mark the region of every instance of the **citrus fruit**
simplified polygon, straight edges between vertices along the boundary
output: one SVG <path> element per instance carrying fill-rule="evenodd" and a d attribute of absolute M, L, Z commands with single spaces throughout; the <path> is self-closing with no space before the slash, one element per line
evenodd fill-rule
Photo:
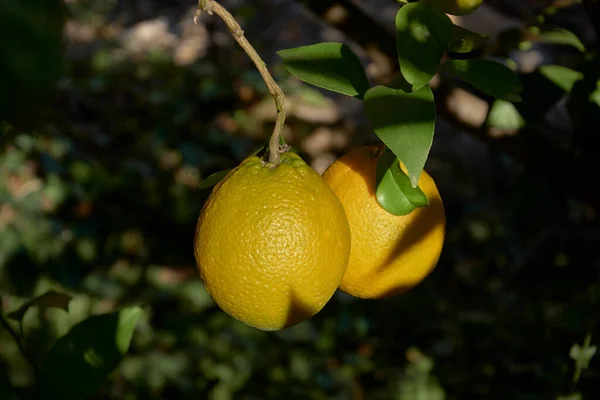
<path fill-rule="evenodd" d="M 277 330 L 289 327 L 311 317 L 321 310 L 330 299 L 338 287 L 346 267 L 350 251 L 350 229 L 342 205 L 323 179 L 295 153 L 284 153 L 278 165 L 268 163 L 255 156 L 248 157 L 214 187 L 199 216 L 194 241 L 195 256 L 199 273 L 209 294 L 221 309 L 244 324 L 263 330 Z"/>
<path fill-rule="evenodd" d="M 442 250 L 445 233 L 445 214 L 441 198 L 433 179 L 424 171 L 420 174 L 419 185 L 430 201 L 428 206 L 416 209 L 409 214 L 402 216 L 396 216 L 389 213 L 380 206 L 376 198 L 376 190 L 377 146 L 362 146 L 352 150 L 333 163 L 324 173 L 323 177 L 337 195 L 345 209 L 351 231 L 351 252 L 349 262 L 340 289 L 350 295 L 361 298 L 380 298 L 393 296 L 405 292 L 418 284 L 435 268 Z"/>
<path fill-rule="evenodd" d="M 482 4 L 483 0 L 425 0 L 431 5 L 444 13 L 459 16 L 466 15 L 473 12 Z"/>

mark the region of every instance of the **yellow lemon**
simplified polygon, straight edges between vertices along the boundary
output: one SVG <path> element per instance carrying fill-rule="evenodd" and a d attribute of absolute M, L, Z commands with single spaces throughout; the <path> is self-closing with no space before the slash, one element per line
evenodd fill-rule
<path fill-rule="evenodd" d="M 380 206 L 376 198 L 376 190 L 377 146 L 363 146 L 352 150 L 333 163 L 324 173 L 323 177 L 337 195 L 344 207 L 351 228 L 351 252 L 349 262 L 340 287 L 342 291 L 359 298 L 379 298 L 392 296 L 405 292 L 418 284 L 435 268 L 442 250 L 445 233 L 445 213 L 440 195 L 432 178 L 424 171 L 420 174 L 419 185 L 429 199 L 429 205 L 415 210 L 406 216 L 396 216 L 389 213 Z"/>
<path fill-rule="evenodd" d="M 338 287 L 347 265 L 350 251 L 350 229 L 342 205 L 323 179 L 295 153 L 284 153 L 278 166 L 268 163 L 255 156 L 249 157 L 233 170 L 213 189 L 200 214 L 195 235 L 194 246 L 197 268 L 208 292 L 221 309 L 244 324 L 263 330 L 277 330 L 292 326 L 315 315 L 330 299 Z"/>
<path fill-rule="evenodd" d="M 466 15 L 473 12 L 482 4 L 483 0 L 425 0 L 434 7 L 445 13 L 458 16 Z"/>

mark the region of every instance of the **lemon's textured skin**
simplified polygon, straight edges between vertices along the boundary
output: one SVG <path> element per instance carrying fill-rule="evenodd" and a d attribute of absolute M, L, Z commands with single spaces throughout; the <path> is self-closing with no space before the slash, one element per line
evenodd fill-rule
<path fill-rule="evenodd" d="M 352 150 L 333 163 L 324 173 L 323 177 L 336 194 L 344 206 L 351 230 L 351 253 L 348 265 L 340 287 L 342 291 L 359 298 L 382 298 L 400 294 L 417 285 L 435 268 L 442 250 L 445 233 L 445 213 L 440 195 L 432 178 L 424 171 L 420 174 L 419 185 L 429 199 L 429 206 L 416 209 L 406 216 L 394 216 L 383 209 L 376 200 L 376 186 L 377 148 L 372 146 L 363 146 Z"/>
<path fill-rule="evenodd" d="M 195 238 L 195 254 L 198 270 L 208 292 L 221 309 L 245 324 L 263 330 L 277 330 L 292 326 L 314 315 L 322 309 L 337 289 L 346 268 L 350 250 L 350 229 L 342 205 L 323 179 L 295 153 L 284 153 L 278 166 L 267 164 L 255 156 L 249 157 L 227 175 L 214 189 L 203 207 L 198 221 Z"/>
<path fill-rule="evenodd" d="M 447 14 L 459 16 L 466 15 L 475 11 L 482 4 L 483 0 L 425 0 L 428 2 L 434 7 Z"/>

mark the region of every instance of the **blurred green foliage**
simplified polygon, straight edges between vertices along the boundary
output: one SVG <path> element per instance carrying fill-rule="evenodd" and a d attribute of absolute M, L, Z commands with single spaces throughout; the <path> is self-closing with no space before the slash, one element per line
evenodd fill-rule
<path fill-rule="evenodd" d="M 3 1 L 0 5 L 1 22 L 0 27 L 0 55 L 0 76 L 0 120 L 7 120 L 12 123 L 24 124 L 33 119 L 41 104 L 47 101 L 56 80 L 62 71 L 63 31 L 66 10 L 61 0 L 22 0 L 20 1 Z"/>
<path fill-rule="evenodd" d="M 448 215 L 448 238 L 437 270 L 420 286 L 402 297 L 379 301 L 360 301 L 340 293 L 314 318 L 286 331 L 269 333 L 254 330 L 231 319 L 214 305 L 193 268 L 192 239 L 197 216 L 209 191 L 198 189 L 199 182 L 214 172 L 231 167 L 261 144 L 272 127 L 248 110 L 266 94 L 259 79 L 245 59 L 235 47 L 208 48 L 208 53 L 187 65 L 178 64 L 167 48 L 126 53 L 126 42 L 97 28 L 107 25 L 108 2 L 98 2 L 98 8 L 85 7 L 85 2 L 70 2 L 71 29 L 79 29 L 80 41 L 90 29 L 95 39 L 70 45 L 60 78 L 49 84 L 59 60 L 54 44 L 37 53 L 13 36 L 0 31 L 1 68 L 29 54 L 44 57 L 33 72 L 19 68 L 11 71 L 38 76 L 25 91 L 13 89 L 24 81 L 1 70 L 0 79 L 0 160 L 0 287 L 3 321 L 23 339 L 24 355 L 5 325 L 0 328 L 0 398 L 38 399 L 46 360 L 73 331 L 87 365 L 111 367 L 119 350 L 116 336 L 95 335 L 111 323 L 85 331 L 85 322 L 100 318 L 141 303 L 148 305 L 139 316 L 127 355 L 91 399 L 366 399 L 431 400 L 479 397 L 497 399 L 592 399 L 600 376 L 599 356 L 594 357 L 600 302 L 599 227 L 593 208 L 574 198 L 546 172 L 557 165 L 521 169 L 497 151 L 489 152 L 494 171 L 494 199 L 486 197 L 484 184 L 472 178 L 470 172 L 451 159 L 433 153 L 428 165 L 440 187 Z M 29 120 L 11 119 L 31 110 L 21 102 L 37 99 L 29 90 L 44 92 L 54 86 L 54 97 Z M 320 124 L 290 118 L 296 143 Z M 526 85 L 525 106 L 543 95 Z M 58 380 L 70 370 L 59 363 L 50 364 Z M 300 93 L 312 102 L 323 100 L 314 91 Z M 295 94 L 302 88 L 284 81 L 286 93 Z M 68 299 L 51 295 L 32 301 L 47 293 L 67 293 Z M 54 24 L 32 23 L 37 28 L 55 29 Z M 33 7 L 55 3 L 29 0 Z M 24 3 L 2 2 L 2 18 L 6 7 Z M 25 22 L 25 8 L 14 7 Z M 56 35 L 38 35 L 55 43 Z M 253 94 L 248 101 L 239 86 Z M 86 346 L 96 336 L 101 344 Z M 572 393 L 573 376 L 579 379 Z"/>

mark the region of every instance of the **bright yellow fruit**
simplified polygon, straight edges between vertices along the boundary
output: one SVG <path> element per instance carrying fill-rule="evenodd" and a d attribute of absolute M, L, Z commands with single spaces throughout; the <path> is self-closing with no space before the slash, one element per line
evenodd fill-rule
<path fill-rule="evenodd" d="M 460 16 L 468 14 L 473 12 L 482 4 L 483 0 L 425 0 L 434 7 L 445 13 Z"/>
<path fill-rule="evenodd" d="M 432 178 L 424 171 L 420 174 L 419 185 L 429 199 L 429 205 L 415 210 L 406 216 L 396 216 L 389 213 L 380 206 L 376 198 L 376 190 L 377 146 L 363 146 L 352 150 L 333 163 L 324 173 L 323 177 L 336 194 L 344 206 L 351 230 L 351 253 L 348 265 L 340 287 L 342 291 L 359 298 L 377 298 L 388 297 L 400 294 L 419 284 L 436 266 L 442 249 L 445 233 L 445 213 L 440 195 Z"/>
<path fill-rule="evenodd" d="M 203 207 L 197 225 L 194 246 L 198 270 L 208 292 L 220 308 L 243 323 L 262 330 L 277 330 L 292 326 L 311 317 L 321 310 L 337 289 L 346 268 L 350 252 L 350 229 L 342 205 L 323 179 L 295 153 L 284 153 L 278 165 L 269 164 L 254 156 L 249 157 L 227 175 L 214 189 Z"/>

